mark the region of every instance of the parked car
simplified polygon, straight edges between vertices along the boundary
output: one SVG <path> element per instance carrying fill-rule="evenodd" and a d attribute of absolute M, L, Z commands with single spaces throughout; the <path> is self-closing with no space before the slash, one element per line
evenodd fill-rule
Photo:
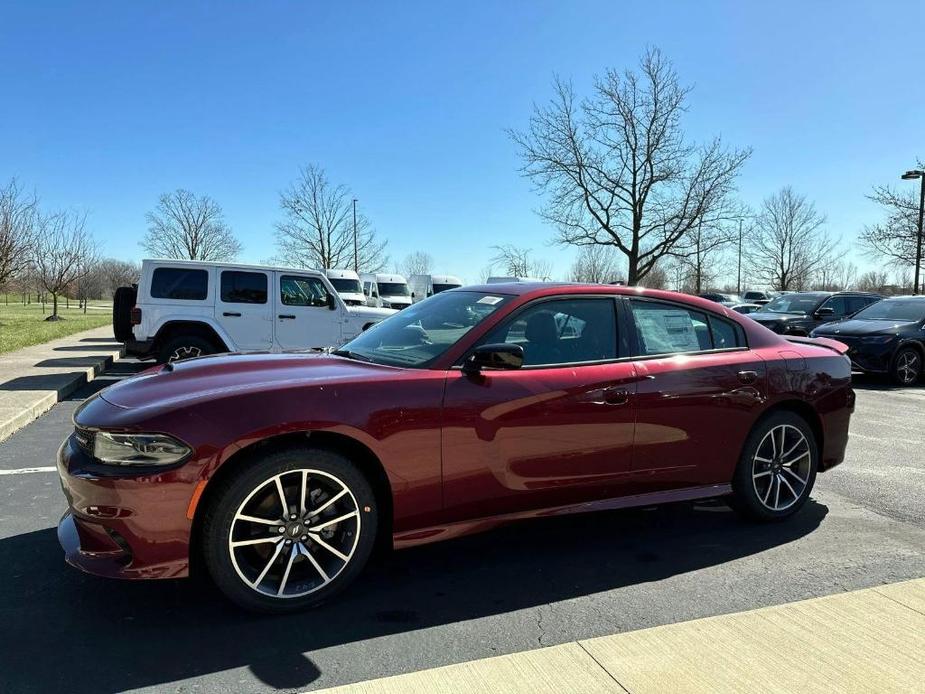
<path fill-rule="evenodd" d="M 765 291 L 752 290 L 744 291 L 741 296 L 743 303 L 756 303 L 770 301 L 770 297 Z"/>
<path fill-rule="evenodd" d="M 741 303 L 738 297 L 731 295 L 716 293 L 703 293 L 698 295 L 699 297 L 718 303 L 722 305 L 731 307 L 737 304 Z"/>
<path fill-rule="evenodd" d="M 163 363 L 222 352 L 274 351 L 320 349 L 338 346 L 395 311 L 347 306 L 323 272 L 249 265 L 177 260 L 144 260 L 138 287 L 119 287 L 114 298 L 113 321 L 115 337 L 125 344 L 127 353 Z"/>
<path fill-rule="evenodd" d="M 366 305 L 366 298 L 358 275 L 354 270 L 332 269 L 326 269 L 325 273 L 334 288 L 347 306 L 361 306 Z"/>
<path fill-rule="evenodd" d="M 842 462 L 854 399 L 844 344 L 829 340 L 778 336 L 718 304 L 671 292 L 601 285 L 512 283 L 447 290 L 377 324 L 331 354 L 271 354 L 207 357 L 151 370 L 108 387 L 76 409 L 74 431 L 59 450 L 58 469 L 69 508 L 57 531 L 68 562 L 89 572 L 123 578 L 163 578 L 187 576 L 191 564 L 205 568 L 225 595 L 248 609 L 282 612 L 313 605 L 342 589 L 359 574 L 376 545 L 408 547 L 481 530 L 512 520 L 712 497 L 726 498 L 747 517 L 771 522 L 791 516 L 806 503 L 817 473 Z"/>
<path fill-rule="evenodd" d="M 739 313 L 744 315 L 748 315 L 753 313 L 761 308 L 761 305 L 753 303 L 740 303 L 732 306 L 731 309 Z"/>
<path fill-rule="evenodd" d="M 439 275 L 419 274 L 417 275 L 412 275 L 409 280 L 409 285 L 411 292 L 412 304 L 438 293 L 463 286 L 463 282 L 457 277 L 448 275 Z"/>
<path fill-rule="evenodd" d="M 409 306 L 412 304 L 411 293 L 406 280 L 402 275 L 398 274 L 376 273 L 375 278 L 379 296 L 383 307 L 400 310 Z"/>
<path fill-rule="evenodd" d="M 781 334 L 806 336 L 815 328 L 825 323 L 842 319 L 881 299 L 879 295 L 860 292 L 799 292 L 780 295 L 748 316 L 774 332 Z"/>
<path fill-rule="evenodd" d="M 925 296 L 905 296 L 884 299 L 863 309 L 847 320 L 826 324 L 815 329 L 811 335 L 835 339 L 849 346 L 848 354 L 856 370 L 870 373 L 889 374 L 895 382 L 901 385 L 912 385 L 922 376 L 925 359 Z"/>

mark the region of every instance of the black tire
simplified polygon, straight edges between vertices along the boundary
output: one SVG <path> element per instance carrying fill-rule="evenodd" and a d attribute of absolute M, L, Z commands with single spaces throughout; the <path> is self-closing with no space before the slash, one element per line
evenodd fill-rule
<path fill-rule="evenodd" d="M 915 384 L 922 375 L 923 361 L 921 353 L 915 347 L 909 346 L 899 348 L 894 356 L 890 372 L 891 377 L 894 383 L 903 386 L 910 386 Z"/>
<path fill-rule="evenodd" d="M 233 476 L 215 483 L 220 486 L 210 491 L 209 504 L 204 513 L 200 539 L 204 563 L 212 579 L 226 597 L 245 609 L 267 613 L 286 613 L 315 606 L 341 591 L 361 573 L 375 545 L 378 528 L 378 508 L 371 485 L 360 471 L 347 457 L 330 450 L 305 446 L 273 452 L 250 460 Z M 261 519 L 274 517 L 273 504 L 281 511 L 274 479 L 280 475 L 291 514 L 299 517 L 282 526 L 266 526 L 235 517 L 241 509 L 248 517 L 257 512 Z M 276 527 L 285 527 L 278 541 L 263 541 L 234 549 L 229 544 L 234 537 L 247 542 L 251 538 L 275 537 Z M 308 501 L 304 513 L 295 507 L 301 488 L 302 470 L 308 470 Z M 357 514 L 331 525 L 331 517 L 342 518 L 355 507 Z M 331 546 L 349 558 L 345 562 L 330 552 Z M 335 482 L 350 492 L 337 497 Z M 284 598 L 273 595 L 273 590 L 287 590 Z M 289 532 L 298 526 L 303 539 Z M 331 544 L 327 549 L 314 540 L 320 539 Z M 271 495 L 264 504 L 261 500 L 265 491 Z M 287 552 L 296 557 L 286 562 Z M 325 536 L 324 531 L 331 528 L 332 536 Z M 319 530 L 310 530 L 312 521 Z M 335 501 L 324 507 L 332 497 Z"/>
<path fill-rule="evenodd" d="M 126 286 L 117 288 L 113 297 L 113 311 L 112 318 L 114 334 L 117 341 L 122 342 L 128 342 L 134 339 L 131 321 L 131 312 L 137 300 L 137 290 L 133 287 Z"/>
<path fill-rule="evenodd" d="M 158 351 L 158 363 L 164 363 L 182 361 L 191 358 L 213 354 L 217 352 L 215 346 L 208 340 L 202 337 L 194 335 L 183 335 L 166 340 Z"/>
<path fill-rule="evenodd" d="M 762 418 L 755 426 L 747 439 L 733 478 L 733 493 L 729 500 L 731 506 L 745 517 L 760 521 L 780 521 L 798 512 L 809 498 L 816 478 L 819 454 L 818 443 L 812 429 L 802 417 L 790 411 L 779 411 Z M 781 447 L 785 453 L 793 447 L 788 457 L 780 461 L 771 454 Z M 783 446 L 779 442 L 779 435 L 782 427 L 785 439 Z M 794 460 L 794 466 L 781 465 L 787 460 Z M 768 438 L 772 431 L 776 437 L 773 441 Z M 774 460 L 770 465 L 761 461 Z M 800 435 L 806 444 L 800 444 Z M 801 488 L 799 480 L 805 480 Z M 775 497 L 775 487 L 779 493 Z"/>

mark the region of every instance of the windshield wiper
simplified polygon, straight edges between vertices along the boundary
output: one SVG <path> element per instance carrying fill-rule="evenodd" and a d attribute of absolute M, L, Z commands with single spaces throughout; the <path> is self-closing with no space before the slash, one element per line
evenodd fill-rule
<path fill-rule="evenodd" d="M 354 360 L 373 363 L 373 360 L 365 356 L 353 351 L 344 349 L 339 349 L 331 352 L 332 354 Z"/>

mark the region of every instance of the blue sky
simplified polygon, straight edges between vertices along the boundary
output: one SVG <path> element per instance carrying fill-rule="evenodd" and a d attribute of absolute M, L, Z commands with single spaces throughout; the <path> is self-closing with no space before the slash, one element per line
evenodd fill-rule
<path fill-rule="evenodd" d="M 729 143 L 755 149 L 740 181 L 741 196 L 752 205 L 785 184 L 809 196 L 828 217 L 828 230 L 848 241 L 879 212 L 864 196 L 875 183 L 900 183 L 897 176 L 925 155 L 925 97 L 921 88 L 921 41 L 925 4 L 913 2 L 473 2 L 469 3 L 173 2 L 7 2 L 0 4 L 0 181 L 16 176 L 50 206 L 86 209 L 106 255 L 140 259 L 146 214 L 161 192 L 181 187 L 216 197 L 245 247 L 244 262 L 271 257 L 279 193 L 310 161 L 324 166 L 333 180 L 349 184 L 388 245 L 393 260 L 423 248 L 435 258 L 436 270 L 475 280 L 498 242 L 530 246 L 564 276 L 575 252 L 548 244 L 554 233 L 533 213 L 540 201 L 517 171 L 518 159 L 504 128 L 525 126 L 533 103 L 548 99 L 553 73 L 572 78 L 579 92 L 586 93 L 595 72 L 634 64 L 647 44 L 660 47 L 673 61 L 683 81 L 694 85 L 685 126 L 694 139 L 720 134 Z M 852 251 L 862 269 L 878 266 Z"/>

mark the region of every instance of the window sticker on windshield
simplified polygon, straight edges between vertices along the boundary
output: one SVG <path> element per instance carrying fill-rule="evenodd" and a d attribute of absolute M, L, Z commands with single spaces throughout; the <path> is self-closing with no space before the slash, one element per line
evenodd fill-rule
<path fill-rule="evenodd" d="M 477 303 L 482 304 L 495 305 L 501 301 L 502 301 L 502 297 L 496 296 L 484 296 L 477 301 Z"/>
<path fill-rule="evenodd" d="M 634 314 L 636 320 L 639 324 L 641 334 L 645 343 L 645 350 L 651 353 L 681 351 L 698 351 L 700 347 L 690 314 L 683 310 L 645 310 Z"/>

